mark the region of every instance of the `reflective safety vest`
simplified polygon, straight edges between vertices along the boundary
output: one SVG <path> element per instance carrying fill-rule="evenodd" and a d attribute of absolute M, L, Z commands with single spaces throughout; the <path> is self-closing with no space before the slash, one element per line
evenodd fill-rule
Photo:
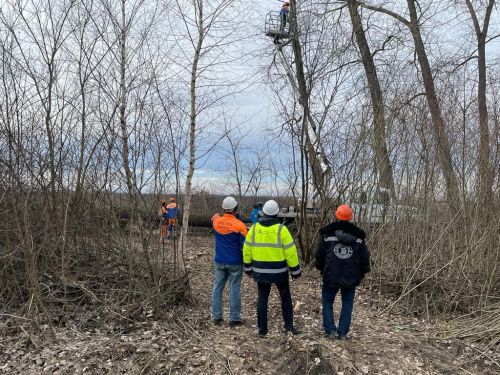
<path fill-rule="evenodd" d="M 257 223 L 250 228 L 246 237 L 243 250 L 244 271 L 252 271 L 254 278 L 257 282 L 277 282 L 282 280 L 288 278 L 288 270 L 293 275 L 299 275 L 301 271 L 296 247 L 292 237 L 286 226 L 278 223 L 272 223 L 268 226 Z"/>

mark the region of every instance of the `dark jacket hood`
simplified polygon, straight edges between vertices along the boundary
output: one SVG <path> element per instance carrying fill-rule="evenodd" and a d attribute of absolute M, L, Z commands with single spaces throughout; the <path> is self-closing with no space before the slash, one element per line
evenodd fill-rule
<path fill-rule="evenodd" d="M 265 227 L 271 226 L 276 224 L 280 224 L 280 222 L 276 217 L 272 217 L 266 216 L 260 219 L 259 220 L 259 224 L 260 224 Z"/>
<path fill-rule="evenodd" d="M 357 237 L 342 230 L 335 230 L 335 235 L 339 240 L 341 242 L 347 244 L 352 243 L 356 241 Z"/>
<path fill-rule="evenodd" d="M 336 221 L 320 229 L 320 234 L 325 235 L 334 235 L 342 242 L 347 243 L 354 242 L 358 238 L 363 240 L 367 237 L 364 231 L 355 225 L 349 222 L 343 221 Z"/>

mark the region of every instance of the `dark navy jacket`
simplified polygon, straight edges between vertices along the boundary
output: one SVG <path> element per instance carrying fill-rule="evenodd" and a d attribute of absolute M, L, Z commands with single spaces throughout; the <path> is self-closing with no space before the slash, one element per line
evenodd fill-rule
<path fill-rule="evenodd" d="M 349 287 L 358 285 L 366 273 L 370 271 L 370 266 L 369 259 L 370 255 L 365 243 L 366 236 L 365 232 L 353 224 L 345 221 L 339 221 L 329 224 L 320 230 L 320 237 L 316 257 L 315 267 L 320 270 L 323 276 L 323 284 L 328 287 Z"/>

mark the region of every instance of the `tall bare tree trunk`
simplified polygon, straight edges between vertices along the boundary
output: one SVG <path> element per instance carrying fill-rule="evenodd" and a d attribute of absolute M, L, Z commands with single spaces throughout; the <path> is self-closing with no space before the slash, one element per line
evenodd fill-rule
<path fill-rule="evenodd" d="M 311 115 L 309 105 L 309 93 L 306 82 L 302 54 L 302 50 L 299 39 L 297 35 L 292 35 L 292 46 L 294 54 L 295 66 L 296 72 L 297 88 L 299 96 L 299 100 L 303 108 L 303 120 L 302 125 L 305 131 L 305 146 L 307 155 L 311 168 L 314 186 L 316 190 L 316 195 L 318 195 L 322 206 L 326 205 L 328 190 L 328 174 L 325 173 L 323 164 L 327 161 L 323 160 L 324 156 L 320 149 L 320 140 L 317 136 L 319 131 L 311 120 Z M 296 0 L 290 1 L 290 28 L 292 34 L 297 30 L 297 17 Z M 309 128 L 311 129 L 316 139 L 311 139 Z"/>
<path fill-rule="evenodd" d="M 204 39 L 203 8 L 203 1 L 198 1 L 197 13 L 197 23 L 198 35 L 197 42 L 195 47 L 193 61 L 191 69 L 190 94 L 190 114 L 189 151 L 189 163 L 185 186 L 184 197 L 184 203 L 182 221 L 182 228 L 180 240 L 177 249 L 177 267 L 181 274 L 185 273 L 184 252 L 186 244 L 189 221 L 189 217 L 191 208 L 192 188 L 192 181 L 195 169 L 196 141 L 197 110 L 196 105 L 196 95 L 198 68 L 200 58 Z"/>
<path fill-rule="evenodd" d="M 422 37 L 418 16 L 416 8 L 415 0 L 407 0 L 410 18 L 409 26 L 414 42 L 423 80 L 427 100 L 430 110 L 439 163 L 445 179 L 446 186 L 447 200 L 450 207 L 456 212 L 460 207 L 460 197 L 457 178 L 453 166 L 450 147 L 446 130 L 445 124 L 443 120 L 440 106 L 435 87 L 434 80 Z"/>
<path fill-rule="evenodd" d="M 80 120 L 81 124 L 80 139 L 79 150 L 78 165 L 76 181 L 75 194 L 75 199 L 79 201 L 83 183 L 83 176 L 84 156 L 86 141 L 85 143 L 87 130 L 86 123 L 87 117 L 85 85 L 81 79 L 81 65 L 79 66 L 80 80 L 80 93 L 82 102 L 81 105 L 81 113 Z"/>
<path fill-rule="evenodd" d="M 480 201 L 483 207 L 488 207 L 492 197 L 492 192 L 494 180 L 494 175 L 490 160 L 491 151 L 489 127 L 488 120 L 488 113 L 486 93 L 487 82 L 486 59 L 486 41 L 491 15 L 496 0 L 489 0 L 483 22 L 483 27 L 481 28 L 477 15 L 470 0 L 466 0 L 466 4 L 468 8 L 474 27 L 477 40 L 478 58 L 478 99 L 479 121 L 480 138 L 479 153 L 479 187 Z"/>
<path fill-rule="evenodd" d="M 54 62 L 56 51 L 54 50 L 51 55 L 51 60 L 49 61 L 47 66 L 49 75 L 48 79 L 49 79 L 47 87 L 47 96 L 45 106 L 45 125 L 47 136 L 49 155 L 50 176 L 50 180 L 49 184 L 51 193 L 51 201 L 52 209 L 55 210 L 56 192 L 55 184 L 56 182 L 55 159 L 55 153 L 54 136 L 53 136 L 51 120 L 52 116 L 52 97 L 55 80 L 54 73 Z"/>
<path fill-rule="evenodd" d="M 361 20 L 356 0 L 349 0 L 349 10 L 354 33 L 355 33 L 358 46 L 361 55 L 364 68 L 368 83 L 372 104 L 374 118 L 373 123 L 374 128 L 372 142 L 375 155 L 375 164 L 380 188 L 390 192 L 391 197 L 394 198 L 395 193 L 392 166 L 390 161 L 386 143 L 386 129 L 384 101 L 373 57 L 368 44 Z"/>
<path fill-rule="evenodd" d="M 289 19 L 290 25 L 291 41 L 295 65 L 295 77 L 292 76 L 291 71 L 287 72 L 293 88 L 303 109 L 303 117 L 300 131 L 301 139 L 302 195 L 300 205 L 300 214 L 301 218 L 298 222 L 298 242 L 304 262 L 308 263 L 313 257 L 314 246 L 313 229 L 313 222 L 306 217 L 306 211 L 309 195 L 309 167 L 312 174 L 313 191 L 313 201 L 321 210 L 319 223 L 314 224 L 321 226 L 326 223 L 333 199 L 330 195 L 329 188 L 331 184 L 331 168 L 321 145 L 320 130 L 316 125 L 309 106 L 310 92 L 307 86 L 301 46 L 298 34 L 297 9 L 297 2 L 293 0 L 290 3 L 290 15 Z"/>
<path fill-rule="evenodd" d="M 131 197 L 134 193 L 134 187 L 132 175 L 129 165 L 129 155 L 128 134 L 126 116 L 127 97 L 126 78 L 126 66 L 127 62 L 126 47 L 127 27 L 125 7 L 126 0 L 121 0 L 121 27 L 119 41 L 120 63 L 120 86 L 119 109 L 119 117 L 122 146 L 122 157 L 128 192 Z"/>

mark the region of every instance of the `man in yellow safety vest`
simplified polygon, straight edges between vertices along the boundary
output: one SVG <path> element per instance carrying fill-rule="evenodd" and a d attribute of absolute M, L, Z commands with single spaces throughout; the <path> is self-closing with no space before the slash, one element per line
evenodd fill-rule
<path fill-rule="evenodd" d="M 276 285 L 281 299 L 282 313 L 286 331 L 295 334 L 299 333 L 293 325 L 293 308 L 289 282 L 289 272 L 294 280 L 302 275 L 297 252 L 292 236 L 286 227 L 276 219 L 279 212 L 279 205 L 273 200 L 268 200 L 263 207 L 264 217 L 251 227 L 246 237 L 243 250 L 244 269 L 246 274 L 253 277 L 257 283 L 258 291 L 257 312 L 259 336 L 264 337 L 268 332 L 268 321 L 267 317 L 269 296 L 272 284 Z"/>

